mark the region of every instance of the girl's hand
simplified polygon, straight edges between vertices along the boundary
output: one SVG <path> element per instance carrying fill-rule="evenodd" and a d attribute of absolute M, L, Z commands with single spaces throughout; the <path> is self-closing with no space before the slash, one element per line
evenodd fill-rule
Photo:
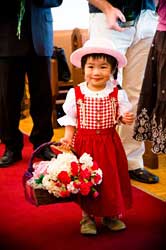
<path fill-rule="evenodd" d="M 69 151 L 71 148 L 71 142 L 72 144 L 71 140 L 69 140 L 64 137 L 60 139 L 60 141 L 62 145 L 60 147 L 64 150 L 65 150 Z"/>
<path fill-rule="evenodd" d="M 70 151 L 72 143 L 72 141 L 75 131 L 75 127 L 70 125 L 66 125 L 68 126 L 65 126 L 65 130 L 64 137 L 60 139 L 60 141 L 62 144 L 62 149 L 69 151 Z"/>
<path fill-rule="evenodd" d="M 123 117 L 121 117 L 120 121 L 124 124 L 130 125 L 134 122 L 135 118 L 134 113 L 130 112 L 126 112 Z"/>

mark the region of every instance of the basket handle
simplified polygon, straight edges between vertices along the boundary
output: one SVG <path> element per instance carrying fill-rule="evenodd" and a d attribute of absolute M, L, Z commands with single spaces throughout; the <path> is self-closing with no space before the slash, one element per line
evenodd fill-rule
<path fill-rule="evenodd" d="M 42 144 L 34 150 L 29 161 L 28 170 L 28 172 L 32 173 L 33 171 L 33 161 L 36 156 L 36 154 L 40 152 L 44 147 L 53 145 L 57 147 L 62 145 L 62 144 L 61 142 L 57 142 L 53 141 L 51 142 L 47 142 Z M 75 155 L 77 156 L 76 152 L 75 152 L 74 148 L 70 147 L 71 152 Z"/>
<path fill-rule="evenodd" d="M 40 145 L 40 146 L 35 149 L 31 155 L 31 157 L 29 161 L 28 168 L 28 172 L 32 173 L 33 171 L 33 161 L 37 154 L 38 153 L 44 148 L 44 147 L 49 146 L 54 144 L 55 146 L 55 142 L 47 142 Z"/>

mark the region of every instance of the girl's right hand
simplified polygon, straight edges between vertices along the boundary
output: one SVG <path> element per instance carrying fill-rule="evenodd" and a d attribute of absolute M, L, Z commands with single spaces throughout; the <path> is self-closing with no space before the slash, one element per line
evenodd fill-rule
<path fill-rule="evenodd" d="M 61 147 L 62 149 L 66 150 L 70 150 L 71 148 L 71 144 L 72 142 L 64 137 L 60 139 Z"/>

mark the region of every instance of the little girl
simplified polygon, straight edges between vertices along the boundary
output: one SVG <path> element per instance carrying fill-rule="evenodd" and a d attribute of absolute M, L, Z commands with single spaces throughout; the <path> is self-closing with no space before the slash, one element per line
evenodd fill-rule
<path fill-rule="evenodd" d="M 85 152 L 91 155 L 94 161 L 96 161 L 103 172 L 103 179 L 101 184 L 98 189 L 99 197 L 95 198 L 85 196 L 79 200 L 79 204 L 82 209 L 81 234 L 96 234 L 97 232 L 95 220 L 95 216 L 102 218 L 102 223 L 111 230 L 116 231 L 125 229 L 125 224 L 119 218 L 123 213 L 125 208 L 131 208 L 131 189 L 126 156 L 120 139 L 116 129 L 116 125 L 122 123 L 130 125 L 134 119 L 133 113 L 130 112 L 131 106 L 124 90 L 120 89 L 116 86 L 115 81 L 110 79 L 117 76 L 118 68 L 123 67 L 126 63 L 126 58 L 120 52 L 116 51 L 113 45 L 109 40 L 103 39 L 89 40 L 83 46 L 72 53 L 70 59 L 72 64 L 77 67 L 82 67 L 84 74 L 85 82 L 81 83 L 76 87 L 69 90 L 63 108 L 66 115 L 58 119 L 60 125 L 65 127 L 65 132 L 64 137 L 60 139 L 64 148 L 69 148 L 72 144 L 79 157 Z"/>

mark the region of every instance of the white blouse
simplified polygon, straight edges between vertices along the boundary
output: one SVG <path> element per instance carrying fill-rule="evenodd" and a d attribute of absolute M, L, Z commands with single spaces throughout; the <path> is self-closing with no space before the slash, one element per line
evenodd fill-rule
<path fill-rule="evenodd" d="M 77 115 L 76 104 L 75 93 L 74 88 L 71 88 L 68 92 L 66 98 L 66 99 L 63 105 L 63 109 L 66 115 L 58 119 L 58 123 L 62 126 L 66 126 L 69 125 L 73 126 L 77 126 Z M 107 81 L 106 86 L 103 90 L 97 91 L 93 91 L 88 88 L 86 82 L 83 82 L 79 84 L 81 91 L 85 96 L 98 98 L 102 98 L 108 96 L 113 90 L 115 86 L 111 81 Z M 129 111 L 131 111 L 132 107 L 132 106 L 128 99 L 127 94 L 124 89 L 120 89 L 118 92 L 119 111 L 119 115 L 122 116 L 123 116 L 123 114 Z"/>

